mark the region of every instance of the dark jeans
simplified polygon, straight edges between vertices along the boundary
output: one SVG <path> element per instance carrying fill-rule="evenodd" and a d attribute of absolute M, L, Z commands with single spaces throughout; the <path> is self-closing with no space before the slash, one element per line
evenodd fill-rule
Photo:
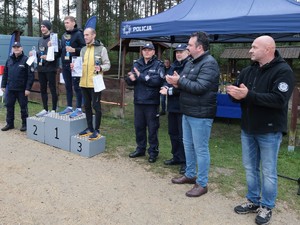
<path fill-rule="evenodd" d="M 80 87 L 79 88 L 80 77 L 72 77 L 72 75 L 70 67 L 66 66 L 63 66 L 63 70 L 62 71 L 65 84 L 67 99 L 67 106 L 68 106 L 72 107 L 73 91 L 73 86 L 76 96 L 76 108 L 81 108 L 82 104 L 82 93 Z"/>
<path fill-rule="evenodd" d="M 21 114 L 22 124 L 26 124 L 26 119 L 28 116 L 28 99 L 26 95 L 25 97 L 25 90 L 23 91 L 12 91 L 8 90 L 6 93 L 6 106 L 7 110 L 6 121 L 8 125 L 13 126 L 14 126 L 15 112 L 14 114 L 16 100 L 18 100 L 19 106 L 20 104 Z"/>
<path fill-rule="evenodd" d="M 168 115 L 168 131 L 170 138 L 172 149 L 171 151 L 173 155 L 174 160 L 178 162 L 185 163 L 185 155 L 183 143 L 182 137 L 183 139 L 182 126 L 182 114 L 180 113 L 175 113 L 169 112 Z"/>
<path fill-rule="evenodd" d="M 146 151 L 147 141 L 147 137 L 146 130 L 148 127 L 148 136 L 150 148 L 149 146 L 148 151 L 148 155 L 156 157 L 159 153 L 159 147 L 158 135 L 159 123 L 159 105 L 134 104 L 134 119 L 135 129 L 137 148 L 136 150 L 139 152 L 144 152 Z"/>
<path fill-rule="evenodd" d="M 102 112 L 101 111 L 101 102 L 100 104 L 101 96 L 101 92 L 94 92 L 94 89 L 92 88 L 83 88 L 82 86 L 81 90 L 85 100 L 84 103 L 85 110 L 87 123 L 88 127 L 91 130 L 89 131 L 99 130 L 101 123 Z M 95 128 L 94 130 L 93 123 L 93 116 L 92 107 L 95 111 Z"/>
<path fill-rule="evenodd" d="M 44 109 L 48 111 L 48 100 L 47 85 L 48 83 L 49 87 L 52 97 L 52 110 L 56 110 L 57 108 L 57 104 L 58 98 L 56 90 L 56 72 L 39 72 L 38 74 L 40 85 L 40 89 L 43 105 Z"/>

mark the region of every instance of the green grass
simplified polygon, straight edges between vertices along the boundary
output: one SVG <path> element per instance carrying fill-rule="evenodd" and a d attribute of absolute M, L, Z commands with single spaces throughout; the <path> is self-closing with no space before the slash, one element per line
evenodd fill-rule
<path fill-rule="evenodd" d="M 239 120 L 216 119 L 213 125 L 210 143 L 211 160 L 211 164 L 209 181 L 210 189 L 217 191 L 228 197 L 233 196 L 244 196 L 246 193 L 246 186 L 244 170 L 242 165 Z M 106 136 L 106 157 L 128 157 L 128 154 L 136 148 L 133 120 L 133 106 L 131 98 L 126 99 L 127 104 L 124 119 L 117 118 L 113 113 L 103 110 L 103 116 L 101 126 L 101 133 Z M 160 146 L 160 153 L 157 163 L 151 164 L 147 163 L 147 158 L 141 158 L 136 161 L 147 170 L 157 173 L 161 176 L 172 173 L 174 176 L 178 175 L 179 166 L 174 166 L 168 167 L 163 164 L 163 161 L 172 157 L 169 137 L 167 131 L 167 116 L 162 116 L 160 122 L 159 136 Z M 300 148 L 297 146 L 294 152 L 287 152 L 288 141 L 288 137 L 284 136 L 278 159 L 278 174 L 298 179 L 300 175 Z M 300 211 L 300 196 L 297 195 L 298 187 L 297 182 L 278 177 L 278 201 L 284 202 L 289 208 Z M 29 114 L 33 115 L 41 110 L 41 105 L 34 103 L 29 103 Z M 5 108 L 1 104 L 0 113 L 0 121 L 5 124 Z M 16 119 L 15 126 L 21 126 L 20 115 L 18 105 L 16 108 Z"/>

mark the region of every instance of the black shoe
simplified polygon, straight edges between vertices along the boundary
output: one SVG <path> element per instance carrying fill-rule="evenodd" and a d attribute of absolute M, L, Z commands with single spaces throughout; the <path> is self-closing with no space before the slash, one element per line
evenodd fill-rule
<path fill-rule="evenodd" d="M 161 111 L 159 114 L 160 116 L 165 115 L 166 115 L 166 112 L 165 111 Z"/>
<path fill-rule="evenodd" d="M 20 131 L 24 132 L 28 129 L 27 128 L 26 124 L 22 124 L 22 128 L 21 126 Z"/>
<path fill-rule="evenodd" d="M 157 157 L 155 156 L 150 156 L 148 160 L 149 163 L 155 163 L 157 159 Z"/>
<path fill-rule="evenodd" d="M 145 156 L 145 152 L 140 152 L 136 150 L 136 151 L 133 152 L 129 154 L 130 159 L 131 158 L 135 158 L 138 157 Z"/>
<path fill-rule="evenodd" d="M 255 205 L 255 204 L 249 201 L 247 202 L 242 204 L 235 207 L 234 210 L 236 213 L 240 214 L 257 213 L 260 207 L 259 205 Z"/>
<path fill-rule="evenodd" d="M 184 175 L 186 170 L 186 166 L 187 165 L 183 164 L 180 166 L 179 173 L 183 175 Z"/>
<path fill-rule="evenodd" d="M 8 125 L 8 124 L 0 130 L 5 131 L 7 131 L 11 129 L 14 129 L 14 126 L 12 125 Z"/>
<path fill-rule="evenodd" d="M 266 207 L 262 207 L 258 209 L 258 213 L 255 219 L 256 224 L 261 225 L 265 225 L 269 224 L 272 216 L 272 210 Z"/>
<path fill-rule="evenodd" d="M 173 158 L 171 159 L 167 160 L 164 161 L 165 166 L 166 165 L 178 165 L 182 163 L 173 159 L 175 158 Z"/>

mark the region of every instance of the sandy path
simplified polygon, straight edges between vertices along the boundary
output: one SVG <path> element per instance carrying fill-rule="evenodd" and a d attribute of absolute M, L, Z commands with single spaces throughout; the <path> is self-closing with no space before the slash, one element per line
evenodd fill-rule
<path fill-rule="evenodd" d="M 26 225 L 39 224 L 63 225 L 68 224 L 73 225 L 120 224 L 128 225 L 135 224 L 176 224 L 191 225 L 195 224 L 214 225 L 254 224 L 255 215 L 238 215 L 233 212 L 233 207 L 244 199 L 238 197 L 229 199 L 210 189 L 209 193 L 199 198 L 185 198 L 185 192 L 190 189 L 191 185 L 173 185 L 170 181 L 172 174 L 160 176 L 151 172 L 147 172 L 147 168 L 131 159 L 122 157 L 113 158 L 104 153 L 88 159 L 26 138 L 25 134 L 14 129 L 7 132 L 0 132 L 1 147 L 0 168 L 0 225 Z M 300 216 L 279 203 L 272 219 L 272 225 L 281 225 L 285 224 L 292 225 L 300 224 Z"/>

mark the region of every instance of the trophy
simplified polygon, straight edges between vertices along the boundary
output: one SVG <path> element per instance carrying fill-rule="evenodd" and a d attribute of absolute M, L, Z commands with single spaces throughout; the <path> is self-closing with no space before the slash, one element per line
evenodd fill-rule
<path fill-rule="evenodd" d="M 45 47 L 41 46 L 39 46 L 40 54 L 40 56 L 43 56 L 44 55 Z M 43 59 L 41 58 L 40 58 L 39 64 L 41 67 L 43 63 Z"/>
<path fill-rule="evenodd" d="M 69 46 L 70 46 L 70 42 L 71 36 L 70 34 L 64 34 L 65 41 L 66 47 Z M 66 50 L 65 60 L 70 60 L 70 52 L 67 52 Z"/>
<path fill-rule="evenodd" d="M 96 58 L 95 62 L 96 66 L 100 66 L 101 64 L 101 56 L 95 56 L 95 60 Z M 99 71 L 95 71 L 97 75 L 99 72 Z"/>

